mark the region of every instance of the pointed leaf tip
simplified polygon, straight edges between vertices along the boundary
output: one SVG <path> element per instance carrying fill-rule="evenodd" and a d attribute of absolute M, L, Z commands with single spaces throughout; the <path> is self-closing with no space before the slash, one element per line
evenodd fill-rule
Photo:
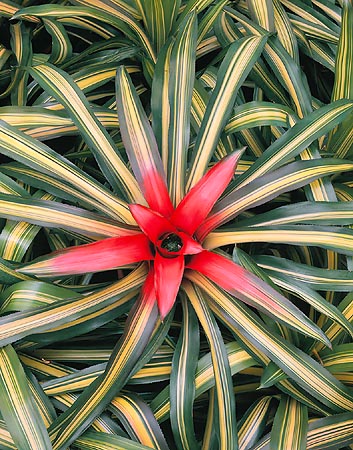
<path fill-rule="evenodd" d="M 18 269 L 19 272 L 39 276 L 59 277 L 66 275 L 89 273 L 114 269 L 121 266 L 145 260 L 149 260 L 153 259 L 149 244 L 149 239 L 141 233 L 136 235 L 123 237 L 115 237 L 79 246 L 71 247 L 61 251 L 55 252 L 39 259 L 38 261 Z"/>
<path fill-rule="evenodd" d="M 218 199 L 222 194 L 228 185 L 234 175 L 237 163 L 244 149 L 235 152 L 227 156 L 215 164 L 187 194 L 179 204 L 171 217 L 171 221 L 175 226 L 192 235 L 207 216 Z"/>

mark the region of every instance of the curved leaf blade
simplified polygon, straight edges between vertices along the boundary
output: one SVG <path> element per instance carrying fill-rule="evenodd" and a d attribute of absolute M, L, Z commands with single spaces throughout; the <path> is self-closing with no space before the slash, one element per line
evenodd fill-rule
<path fill-rule="evenodd" d="M 0 409 L 2 415 L 16 445 L 23 450 L 34 450 L 40 448 L 51 450 L 52 446 L 42 418 L 29 388 L 25 373 L 16 353 L 11 345 L 0 348 L 0 391 L 2 399 Z"/>
<path fill-rule="evenodd" d="M 187 191 L 202 177 L 205 171 L 219 140 L 220 134 L 230 115 L 235 99 L 238 90 L 262 52 L 264 46 L 266 41 L 266 37 L 251 36 L 239 40 L 231 44 L 218 72 L 216 86 L 208 103 L 195 144 L 187 184 Z"/>

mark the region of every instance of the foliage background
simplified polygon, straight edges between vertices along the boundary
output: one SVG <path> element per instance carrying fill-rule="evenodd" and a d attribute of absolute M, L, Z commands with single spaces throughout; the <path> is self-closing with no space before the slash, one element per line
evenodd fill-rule
<path fill-rule="evenodd" d="M 350 0 L 250 0 L 246 1 L 172 0 L 85 0 L 42 2 L 0 0 L 0 150 L 3 158 L 0 167 L 0 263 L 1 299 L 0 338 L 0 449 L 9 449 L 215 449 L 328 449 L 353 448 L 352 284 L 353 162 L 353 8 Z M 164 158 L 171 198 L 178 203 L 184 191 L 216 161 L 237 148 L 246 147 L 223 205 L 233 219 L 209 236 L 209 247 L 220 247 L 238 263 L 286 295 L 325 332 L 333 348 L 289 329 L 275 318 L 245 306 L 197 275 L 185 282 L 173 312 L 155 327 L 137 300 L 146 271 L 145 265 L 99 274 L 40 280 L 14 269 L 50 251 L 116 234 L 116 220 L 124 217 L 124 203 L 139 194 L 126 186 L 130 174 L 116 110 L 116 71 L 124 66 L 152 124 Z M 249 56 L 241 39 L 255 37 L 262 42 L 262 50 Z M 170 127 L 162 126 L 167 110 L 162 100 L 170 102 Z M 111 375 L 114 381 L 106 392 L 101 386 Z M 97 390 L 94 403 L 86 400 Z M 131 349 L 132 356 L 121 355 Z"/>

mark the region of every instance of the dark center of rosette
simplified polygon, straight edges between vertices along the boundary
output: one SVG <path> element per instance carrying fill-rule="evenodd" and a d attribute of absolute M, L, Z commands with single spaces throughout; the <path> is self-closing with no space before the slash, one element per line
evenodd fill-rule
<path fill-rule="evenodd" d="M 183 242 L 182 239 L 178 235 L 174 233 L 170 233 L 165 236 L 162 241 L 160 245 L 160 247 L 167 251 L 168 252 L 179 252 L 183 246 Z"/>

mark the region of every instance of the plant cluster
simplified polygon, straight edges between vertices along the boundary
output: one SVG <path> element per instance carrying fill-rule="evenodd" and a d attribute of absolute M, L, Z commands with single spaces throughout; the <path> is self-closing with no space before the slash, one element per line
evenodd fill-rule
<path fill-rule="evenodd" d="M 113 450 L 117 449 L 290 450 L 353 448 L 353 271 L 353 7 L 352 0 L 88 0 L 54 1 L 0 0 L 0 26 L 0 449 L 39 450 Z"/>

